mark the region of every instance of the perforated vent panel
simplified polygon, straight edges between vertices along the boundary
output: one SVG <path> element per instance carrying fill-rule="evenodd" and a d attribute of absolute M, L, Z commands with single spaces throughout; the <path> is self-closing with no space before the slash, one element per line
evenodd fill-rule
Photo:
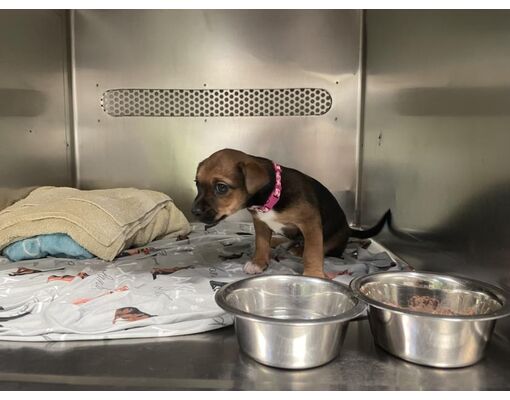
<path fill-rule="evenodd" d="M 326 90 L 314 88 L 290 88 L 286 89 L 114 89 L 104 92 L 101 101 L 102 108 L 108 114 L 115 117 L 130 116 L 201 117 L 237 117 L 260 116 L 315 116 L 322 115 L 328 112 L 332 104 L 332 98 Z"/>

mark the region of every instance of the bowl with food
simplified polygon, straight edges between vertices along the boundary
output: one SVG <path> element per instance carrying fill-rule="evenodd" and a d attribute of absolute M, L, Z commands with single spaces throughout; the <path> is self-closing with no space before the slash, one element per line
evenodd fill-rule
<path fill-rule="evenodd" d="M 361 300 L 368 304 L 368 315 L 370 326 L 375 342 L 390 353 L 408 361 L 433 367 L 452 368 L 471 365 L 479 361 L 483 356 L 497 320 L 510 315 L 510 296 L 506 291 L 487 283 L 459 276 L 426 272 L 383 272 L 359 277 L 353 280 L 350 285 L 355 295 Z"/>

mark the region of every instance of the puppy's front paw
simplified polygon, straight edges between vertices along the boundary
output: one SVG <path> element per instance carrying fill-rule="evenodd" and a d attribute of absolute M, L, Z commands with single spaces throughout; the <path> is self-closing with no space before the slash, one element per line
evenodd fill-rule
<path fill-rule="evenodd" d="M 261 266 L 256 263 L 252 261 L 249 261 L 244 265 L 243 270 L 244 272 L 248 274 L 259 274 L 263 272 L 267 267 L 265 264 L 265 266 Z"/>

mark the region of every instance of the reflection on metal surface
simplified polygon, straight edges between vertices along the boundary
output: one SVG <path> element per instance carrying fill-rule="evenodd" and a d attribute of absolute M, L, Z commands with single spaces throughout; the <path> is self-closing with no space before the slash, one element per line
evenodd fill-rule
<path fill-rule="evenodd" d="M 34 117 L 42 114 L 45 110 L 46 97 L 44 93 L 38 90 L 18 89 L 4 89 L 0 88 L 0 117 Z"/>
<path fill-rule="evenodd" d="M 428 116 L 430 117 L 439 116 L 477 117 L 488 116 L 510 116 L 510 86 L 484 87 L 422 87 L 401 89 L 395 93 L 395 111 L 398 115 L 405 116 Z"/>
<path fill-rule="evenodd" d="M 404 361 L 392 356 L 374 344 L 367 320 L 350 322 L 341 354 L 331 362 L 321 367 L 307 370 L 291 371 L 263 366 L 240 352 L 233 327 L 202 334 L 170 338 L 164 338 L 56 343 L 0 343 L 0 358 L 3 368 L 0 378 L 0 388 L 6 388 L 16 382 L 25 387 L 32 385 L 47 389 L 67 384 L 71 388 L 81 387 L 96 388 L 158 388 L 181 389 L 306 390 L 481 390 L 509 390 L 508 372 L 510 356 L 509 350 L 498 340 L 491 341 L 485 359 L 473 366 L 461 369 L 445 370 L 424 367 Z"/>
<path fill-rule="evenodd" d="M 354 204 L 356 157 L 356 115 L 358 82 L 359 12 L 335 10 L 169 10 L 103 11 L 77 10 L 75 15 L 77 134 L 79 184 L 82 189 L 130 186 L 160 190 L 170 195 L 187 216 L 196 193 L 193 180 L 198 163 L 217 150 L 227 147 L 270 158 L 286 166 L 298 169 L 322 182 L 339 200 L 348 217 L 352 219 Z M 330 110 L 319 118 L 311 115 L 298 117 L 278 116 L 263 118 L 232 117 L 226 118 L 111 118 L 103 112 L 98 100 L 109 88 L 320 88 L 330 94 L 332 105 Z"/>
<path fill-rule="evenodd" d="M 322 115 L 328 112 L 332 104 L 332 99 L 328 92 L 322 89 L 310 88 L 288 88 L 286 89 L 111 89 L 105 92 L 101 99 L 101 105 L 104 111 L 111 116 L 117 117 L 124 116 L 156 116 L 179 117 L 222 117 L 255 116 L 293 116 Z"/>
<path fill-rule="evenodd" d="M 358 82 L 358 93 L 357 118 L 356 141 L 356 167 L 355 190 L 353 226 L 361 227 L 361 206 L 362 184 L 362 177 L 364 128 L 364 117 L 366 76 L 365 72 L 366 68 L 366 11 L 362 9 L 359 16 L 360 22 L 360 44 L 358 54 L 359 65 Z"/>

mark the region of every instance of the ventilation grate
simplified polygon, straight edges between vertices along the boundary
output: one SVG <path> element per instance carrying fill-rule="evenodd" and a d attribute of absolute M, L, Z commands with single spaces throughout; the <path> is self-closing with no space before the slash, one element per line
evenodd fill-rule
<path fill-rule="evenodd" d="M 130 116 L 201 117 L 237 117 L 260 116 L 315 116 L 322 115 L 328 112 L 332 104 L 332 98 L 326 90 L 315 88 L 290 88 L 286 89 L 114 89 L 104 92 L 101 101 L 101 106 L 106 113 L 115 117 Z"/>

